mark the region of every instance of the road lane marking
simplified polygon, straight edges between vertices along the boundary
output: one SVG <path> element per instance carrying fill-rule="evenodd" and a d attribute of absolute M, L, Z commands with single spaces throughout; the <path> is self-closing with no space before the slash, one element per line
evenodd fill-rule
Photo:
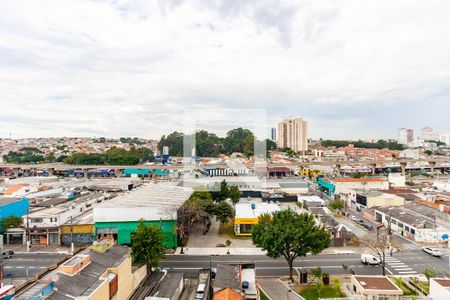
<path fill-rule="evenodd" d="M 397 273 L 401 274 L 417 274 L 417 272 L 415 271 L 402 271 Z"/>

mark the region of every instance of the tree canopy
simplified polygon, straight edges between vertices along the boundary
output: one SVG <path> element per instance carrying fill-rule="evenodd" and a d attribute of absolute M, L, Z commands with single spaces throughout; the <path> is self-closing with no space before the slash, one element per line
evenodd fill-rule
<path fill-rule="evenodd" d="M 367 148 L 382 149 L 387 148 L 391 150 L 404 150 L 404 146 L 395 141 L 378 140 L 376 143 L 367 142 L 360 140 L 356 141 L 352 141 L 330 140 L 322 140 L 320 145 L 327 147 L 345 147 L 351 144 L 358 148 Z"/>
<path fill-rule="evenodd" d="M 150 272 L 158 267 L 159 261 L 165 257 L 164 253 L 165 249 L 163 245 L 164 237 L 163 231 L 158 227 L 154 225 L 148 225 L 141 219 L 138 226 L 137 230 L 133 233 L 131 238 L 132 246 L 132 255 L 134 263 L 139 264 L 147 264 L 147 268 Z"/>
<path fill-rule="evenodd" d="M 252 240 L 255 245 L 267 251 L 267 255 L 272 258 L 284 257 L 288 263 L 291 282 L 293 282 L 293 262 L 298 257 L 304 257 L 309 253 L 314 254 L 318 254 L 324 249 L 330 246 L 331 237 L 329 232 L 321 225 L 317 225 L 313 216 L 308 213 L 304 213 L 298 214 L 290 209 L 275 212 L 272 216 L 266 215 L 261 218 L 258 224 L 254 225 L 252 231 Z"/>
<path fill-rule="evenodd" d="M 154 155 L 152 151 L 148 148 L 143 147 L 137 148 L 132 147 L 128 150 L 122 148 L 112 147 L 104 154 L 96 153 L 75 153 L 69 156 L 64 158 L 62 161 L 67 164 L 84 165 L 101 165 L 105 164 L 114 165 L 135 165 L 147 161 L 154 161 Z"/>
<path fill-rule="evenodd" d="M 22 224 L 22 218 L 18 216 L 12 215 L 13 216 L 9 216 L 2 219 L 2 223 L 1 223 L 3 231 L 5 231 L 9 228 L 13 228 L 18 227 Z"/>
<path fill-rule="evenodd" d="M 276 149 L 276 144 L 270 140 L 258 141 L 250 130 L 242 128 L 237 128 L 228 131 L 225 137 L 219 137 L 215 134 L 204 130 L 197 131 L 195 134 L 195 143 L 196 155 L 202 157 L 216 157 L 220 154 L 230 155 L 234 152 L 242 153 L 248 156 L 252 156 L 254 153 L 254 143 L 265 143 L 266 149 L 271 150 Z M 162 136 L 158 145 L 158 148 L 161 152 L 164 146 L 169 146 L 169 154 L 172 156 L 183 156 L 183 144 L 184 140 L 189 141 L 193 140 L 193 135 L 188 135 L 186 136 L 182 133 L 176 131 L 166 136 Z"/>

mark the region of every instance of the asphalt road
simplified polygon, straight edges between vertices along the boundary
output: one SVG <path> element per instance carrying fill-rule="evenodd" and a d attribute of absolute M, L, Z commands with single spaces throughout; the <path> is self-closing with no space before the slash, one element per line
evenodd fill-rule
<path fill-rule="evenodd" d="M 367 266 L 361 263 L 359 254 L 322 254 L 324 255 L 308 256 L 303 259 L 297 259 L 294 264 L 294 268 L 299 268 L 312 269 L 317 267 L 321 267 L 323 271 L 333 274 L 342 274 L 349 273 L 349 269 L 354 269 L 356 274 L 367 275 L 382 275 L 382 270 L 380 266 Z M 434 267 L 439 275 L 443 276 L 446 272 L 450 272 L 449 263 L 449 257 L 436 258 L 420 251 L 404 251 L 387 258 L 387 275 L 408 275 L 421 274 L 426 267 L 430 265 Z M 288 267 L 284 258 L 272 259 L 266 256 L 239 256 L 228 255 L 224 256 L 211 256 L 211 265 L 214 269 L 218 264 L 224 264 L 250 262 L 255 263 L 257 276 L 283 276 L 288 275 Z M 201 268 L 209 268 L 210 264 L 210 256 L 185 256 L 177 255 L 175 256 L 167 256 L 165 260 L 161 261 L 160 266 L 169 270 L 184 273 L 188 276 L 195 276 Z M 343 263 L 348 267 L 347 272 L 342 268 Z"/>
<path fill-rule="evenodd" d="M 10 279 L 8 278 L 15 279 L 22 278 L 33 277 L 37 275 L 40 272 L 46 269 L 51 266 L 55 265 L 58 261 L 67 255 L 62 254 L 44 253 L 33 253 L 16 253 L 12 258 L 3 260 L 3 266 L 5 278 Z"/>

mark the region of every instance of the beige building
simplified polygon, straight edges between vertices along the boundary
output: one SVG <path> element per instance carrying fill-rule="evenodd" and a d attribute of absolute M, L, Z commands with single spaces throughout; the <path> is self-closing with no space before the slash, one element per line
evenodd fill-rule
<path fill-rule="evenodd" d="M 308 151 L 308 122 L 299 117 L 294 119 L 285 119 L 278 124 L 278 130 L 277 135 L 278 147 L 282 148 L 287 147 L 292 149 L 297 152 L 302 151 Z"/>
<path fill-rule="evenodd" d="M 400 300 L 403 294 L 403 292 L 391 279 L 386 276 L 375 276 L 371 275 L 363 276 L 357 276 L 353 275 L 351 280 L 353 287 L 354 299 L 359 300 Z"/>

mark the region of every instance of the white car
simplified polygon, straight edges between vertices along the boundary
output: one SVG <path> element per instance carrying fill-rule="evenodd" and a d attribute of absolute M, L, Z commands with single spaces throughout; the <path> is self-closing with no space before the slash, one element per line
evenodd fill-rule
<path fill-rule="evenodd" d="M 205 294 L 206 284 L 202 283 L 203 284 L 199 284 L 196 291 L 195 298 L 196 299 L 203 299 Z"/>
<path fill-rule="evenodd" d="M 437 257 L 441 257 L 442 255 L 441 251 L 440 250 L 436 248 L 426 247 L 422 247 L 422 250 L 427 253 L 433 256 Z"/>
<path fill-rule="evenodd" d="M 381 262 L 381 260 L 377 257 L 370 254 L 362 254 L 361 257 L 362 264 L 363 263 L 367 265 L 379 265 Z"/>

